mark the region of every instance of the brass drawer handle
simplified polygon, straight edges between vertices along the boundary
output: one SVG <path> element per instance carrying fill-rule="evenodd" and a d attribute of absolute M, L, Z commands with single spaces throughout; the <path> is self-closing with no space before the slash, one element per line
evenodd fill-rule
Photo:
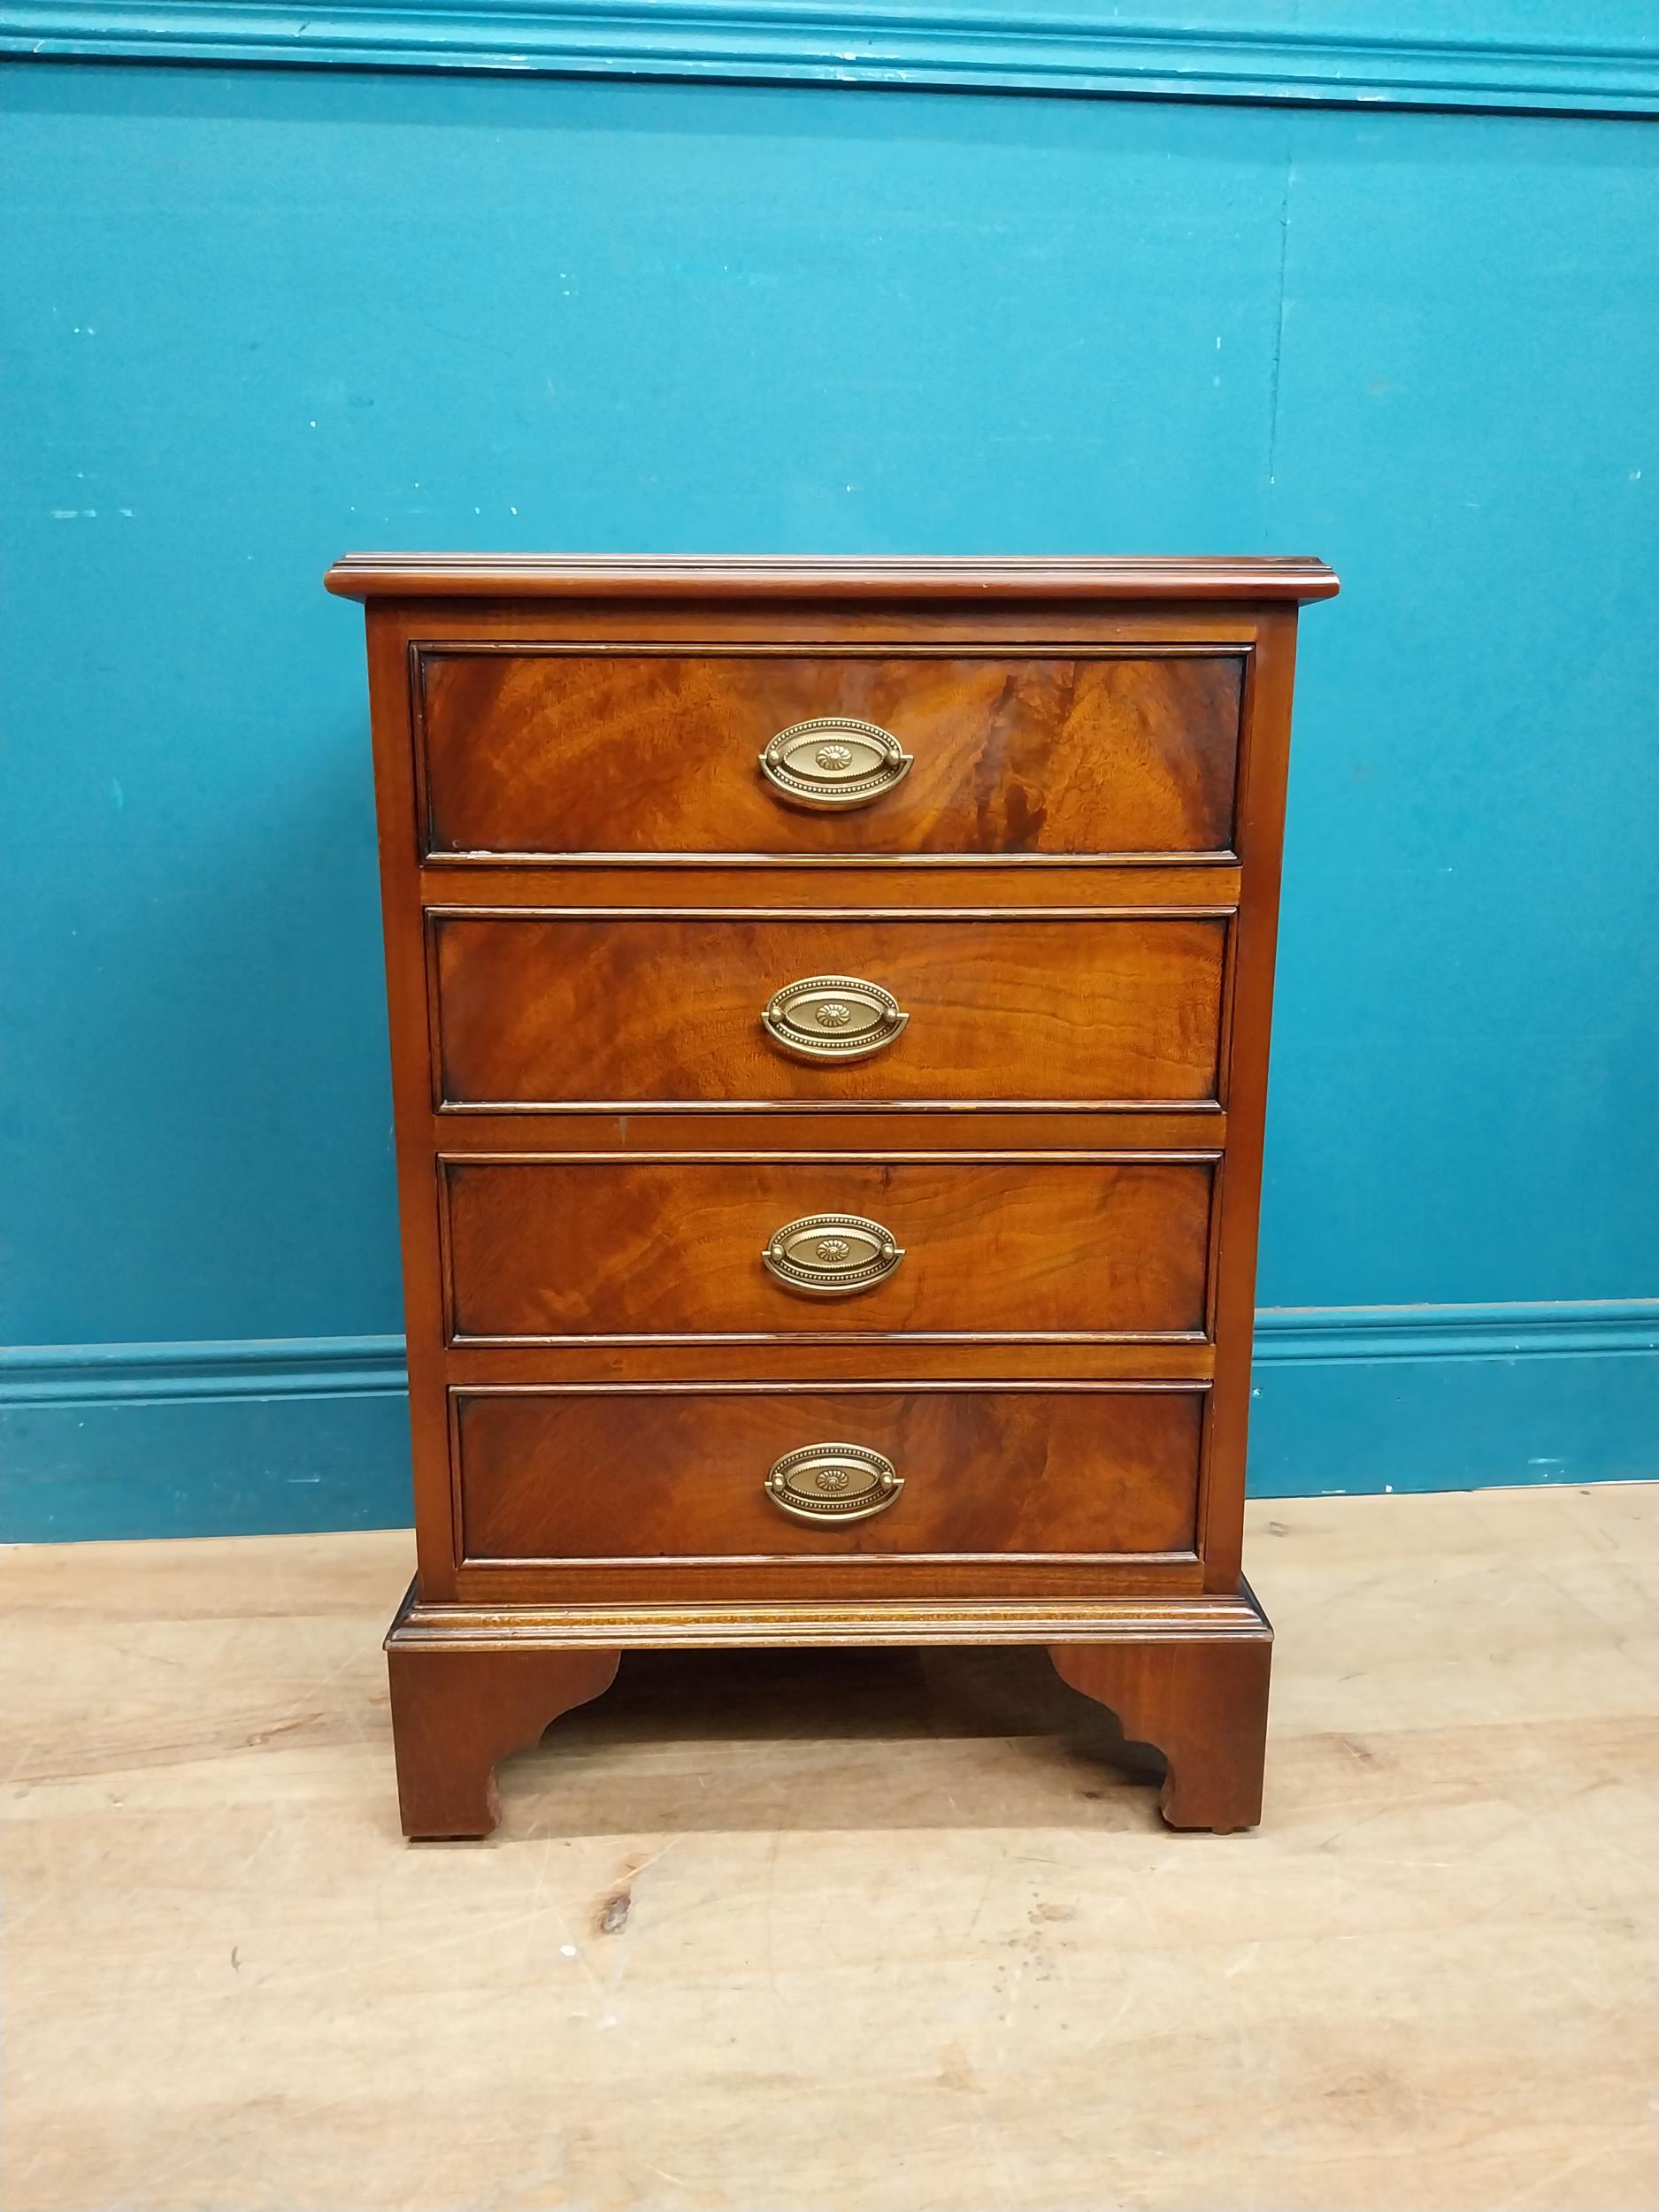
<path fill-rule="evenodd" d="M 859 1217 L 829 1214 L 803 1217 L 776 1230 L 761 1257 L 773 1278 L 791 1288 L 820 1296 L 850 1295 L 872 1287 L 890 1277 L 905 1256 L 890 1232 L 878 1223 Z"/>
<path fill-rule="evenodd" d="M 904 752 L 896 738 L 875 724 L 851 717 L 819 717 L 792 725 L 775 734 L 758 758 L 761 770 L 776 794 L 788 803 L 812 808 L 849 809 L 864 805 L 895 787 L 910 772 L 914 757 Z"/>
<path fill-rule="evenodd" d="M 870 1448 L 837 1442 L 825 1442 L 786 1454 L 773 1464 L 764 1486 L 772 1502 L 790 1517 L 808 1523 L 826 1519 L 845 1522 L 866 1518 L 892 1506 L 904 1486 L 887 1458 Z"/>
<path fill-rule="evenodd" d="M 873 984 L 847 976 L 829 975 L 802 979 L 776 993 L 760 1018 L 770 1037 L 784 1049 L 801 1057 L 820 1061 L 849 1061 L 867 1056 L 894 1041 L 910 1021 L 890 993 Z"/>

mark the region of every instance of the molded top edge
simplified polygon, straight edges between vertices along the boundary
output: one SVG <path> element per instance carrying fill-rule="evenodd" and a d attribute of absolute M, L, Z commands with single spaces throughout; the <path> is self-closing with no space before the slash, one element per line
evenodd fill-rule
<path fill-rule="evenodd" d="M 944 599 L 1313 601 L 1335 595 L 1340 581 L 1326 564 L 1311 557 L 1257 557 L 1030 558 L 568 556 L 556 555 L 391 552 L 348 554 L 332 566 L 324 580 L 328 591 L 353 599 L 430 597 L 606 597 L 697 599 L 738 591 L 771 597 L 881 601 L 933 601 Z"/>

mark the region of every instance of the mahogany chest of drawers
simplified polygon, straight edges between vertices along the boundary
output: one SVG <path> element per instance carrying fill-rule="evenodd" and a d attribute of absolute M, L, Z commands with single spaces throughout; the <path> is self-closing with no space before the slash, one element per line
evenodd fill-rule
<path fill-rule="evenodd" d="M 1163 1812 L 1173 1825 L 1231 1830 L 1259 1818 L 1271 1632 L 1240 1571 L 1256 1227 L 1295 618 L 1337 580 L 1314 560 L 801 561 L 380 556 L 343 559 L 328 588 L 366 602 L 405 1277 L 419 1572 L 388 1639 L 402 1816 L 411 1836 L 484 1834 L 495 1821 L 494 1763 L 608 1684 L 629 1648 L 733 1644 L 1045 1643 L 1061 1674 L 1166 1756 Z"/>

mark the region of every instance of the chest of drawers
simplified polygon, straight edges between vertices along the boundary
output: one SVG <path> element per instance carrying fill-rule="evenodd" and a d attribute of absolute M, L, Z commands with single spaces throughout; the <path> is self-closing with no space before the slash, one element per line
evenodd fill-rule
<path fill-rule="evenodd" d="M 1258 1200 L 1295 622 L 1300 603 L 1336 591 L 1332 572 L 1310 560 L 808 561 L 363 556 L 336 564 L 328 588 L 366 603 L 408 1331 L 419 1572 L 387 1640 L 401 1803 L 411 1836 L 481 1835 L 495 1822 L 495 1763 L 609 1683 L 630 1648 L 726 1645 L 1046 1644 L 1061 1675 L 1165 1755 L 1163 1812 L 1172 1825 L 1230 1830 L 1259 1818 L 1271 1632 L 1241 1574 L 1240 1540 Z"/>

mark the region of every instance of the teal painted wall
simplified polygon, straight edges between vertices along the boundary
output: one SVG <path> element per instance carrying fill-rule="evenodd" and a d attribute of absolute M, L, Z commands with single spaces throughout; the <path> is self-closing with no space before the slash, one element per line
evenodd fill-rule
<path fill-rule="evenodd" d="M 84 63 L 11 67 L 0 104 L 5 913 L 0 1333 L 22 1348 L 0 1372 L 5 1526 L 25 1536 L 354 1525 L 407 1517 L 389 1111 L 359 618 L 320 592 L 321 569 L 348 546 L 855 552 L 1314 551 L 1340 571 L 1345 596 L 1304 620 L 1259 1296 L 1265 1317 L 1252 1478 L 1277 1492 L 1659 1473 L 1659 1016 L 1653 949 L 1659 908 L 1659 178 L 1653 134 L 1624 119 L 860 89 Z"/>

